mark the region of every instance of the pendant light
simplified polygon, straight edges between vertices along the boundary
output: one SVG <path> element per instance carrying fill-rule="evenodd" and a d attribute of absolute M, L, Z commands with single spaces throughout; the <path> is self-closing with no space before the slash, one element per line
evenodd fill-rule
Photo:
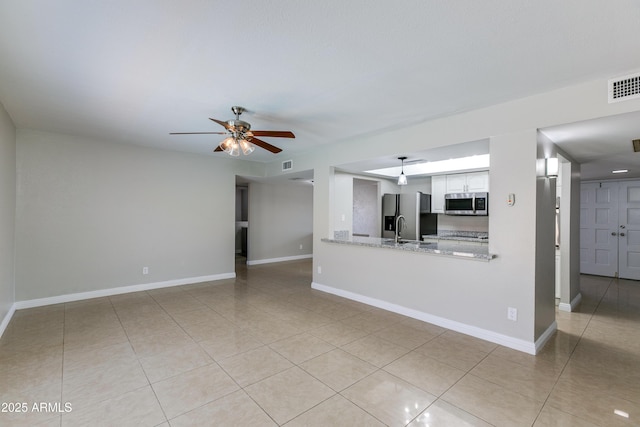
<path fill-rule="evenodd" d="M 397 185 L 403 186 L 401 185 L 407 185 L 407 178 L 403 170 L 404 160 L 406 160 L 408 158 L 403 156 L 404 157 L 398 157 L 399 160 L 401 160 L 402 164 L 401 174 L 399 175 Z"/>

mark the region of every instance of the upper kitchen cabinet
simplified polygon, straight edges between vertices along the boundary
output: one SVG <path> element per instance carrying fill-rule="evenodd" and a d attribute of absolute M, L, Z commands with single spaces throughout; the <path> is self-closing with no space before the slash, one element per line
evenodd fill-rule
<path fill-rule="evenodd" d="M 445 193 L 485 192 L 489 191 L 489 171 L 482 171 L 480 172 L 474 172 L 458 174 L 446 175 L 446 188 Z"/>

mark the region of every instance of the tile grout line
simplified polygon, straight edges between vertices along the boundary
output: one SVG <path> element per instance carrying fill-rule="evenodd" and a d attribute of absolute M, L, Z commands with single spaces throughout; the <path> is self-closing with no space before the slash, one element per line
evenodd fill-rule
<path fill-rule="evenodd" d="M 158 397 L 154 387 L 148 377 L 146 372 L 142 366 L 141 367 L 145 375 L 162 411 L 165 416 L 165 421 L 170 424 L 170 420 L 173 420 L 179 417 L 199 409 L 211 403 L 219 400 L 237 391 L 242 390 L 247 396 L 251 397 L 237 381 L 203 348 L 198 341 L 187 332 L 181 324 L 177 322 L 173 316 L 152 295 L 147 295 L 153 299 L 155 303 L 159 306 L 161 310 L 165 312 L 176 324 L 194 343 L 196 345 L 205 352 L 212 361 L 207 366 L 215 364 L 217 366 L 239 387 L 238 390 L 228 393 L 210 401 L 206 402 L 199 406 L 178 414 L 174 418 L 169 419 Z M 159 382 L 167 380 L 197 369 L 202 367 L 195 367 L 186 371 L 171 376 L 158 381 Z M 207 305 L 203 303 L 207 308 L 220 315 L 224 318 L 232 323 L 237 327 L 239 326 Z M 136 357 L 140 364 L 140 358 L 136 353 Z M 265 413 L 271 418 L 271 416 L 261 407 Z M 200 303 L 199 299 L 190 295 Z M 263 343 L 263 347 L 267 345 Z"/>
<path fill-rule="evenodd" d="M 443 398 L 444 395 L 454 387 L 461 381 L 469 375 L 474 376 L 483 380 L 483 378 L 478 377 L 471 373 L 472 370 L 493 353 L 496 349 L 500 347 L 498 344 L 496 347 L 488 353 L 480 360 L 474 365 L 466 371 L 464 375 L 463 375 L 448 388 L 437 397 L 437 398 L 429 407 L 436 403 L 439 400 L 441 400 L 468 414 L 481 420 L 493 426 L 493 424 L 483 418 L 479 415 L 474 414 L 466 410 Z M 438 361 L 437 359 L 431 359 Z M 457 369 L 461 369 L 459 368 L 455 367 Z M 445 365 L 452 366 L 447 364 Z M 492 383 L 498 385 L 498 384 Z"/>
<path fill-rule="evenodd" d="M 336 393 L 351 403 L 375 419 L 379 421 L 384 425 L 388 425 L 366 409 L 362 407 L 353 401 L 343 394 L 343 392 L 359 382 L 363 381 L 365 379 L 370 377 L 378 372 L 382 371 L 382 368 L 376 367 L 377 369 L 345 388 L 339 392 Z"/>
<path fill-rule="evenodd" d="M 418 414 L 407 423 L 407 425 L 414 421 L 425 411 L 439 400 L 449 390 L 470 373 L 471 370 L 480 363 L 493 352 L 493 350 L 486 355 L 470 369 L 459 379 L 446 390 L 438 396 L 408 381 L 393 374 L 384 369 L 386 367 L 409 354 L 415 352 L 417 348 L 430 342 L 441 336 L 450 330 L 445 328 L 444 331 L 432 337 L 424 343 L 417 347 L 389 362 L 381 367 L 376 367 L 377 369 L 349 386 L 344 390 L 381 371 L 394 377 L 418 389 L 437 397 L 432 403 L 428 405 Z M 340 392 L 339 393 L 340 395 L 370 415 L 384 424 L 384 423 L 364 408 L 361 407 Z M 421 355 L 435 361 L 446 365 L 456 369 L 461 369 L 427 355 L 417 352 Z M 487 421 L 480 417 L 469 412 L 443 399 L 441 399 L 445 402 L 472 416 Z M 386 328 L 381 329 L 370 333 L 364 337 L 373 336 L 395 345 L 396 344 L 384 339 L 383 337 L 379 337 L 374 333 Z M 367 363 L 371 364 L 371 363 L 354 355 L 346 350 L 342 350 Z"/>
<path fill-rule="evenodd" d="M 136 352 L 132 344 L 128 333 L 112 300 L 109 297 L 109 301 L 121 327 L 123 330 L 127 339 L 127 341 L 133 352 L 140 368 L 147 379 L 148 385 L 153 393 L 158 405 L 161 410 L 165 420 L 168 424 L 168 418 L 165 411 L 149 378 L 141 363 L 140 358 Z M 140 387 L 140 389 L 144 387 Z"/>
<path fill-rule="evenodd" d="M 576 343 L 573 347 L 568 357 L 547 396 L 532 425 L 537 421 L 548 402 L 552 394 L 559 382 L 569 363 L 582 339 L 584 334 L 589 326 L 599 307 L 611 286 L 614 279 L 612 278 L 609 282 L 606 289 L 602 294 L 592 313 L 590 313 L 589 318 Z M 565 411 L 555 408 L 556 409 L 564 413 L 567 413 Z M 572 414 L 568 415 L 576 416 Z"/>

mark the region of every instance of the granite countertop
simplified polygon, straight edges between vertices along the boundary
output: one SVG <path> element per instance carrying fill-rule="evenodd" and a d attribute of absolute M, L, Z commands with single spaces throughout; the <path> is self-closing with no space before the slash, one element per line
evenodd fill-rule
<path fill-rule="evenodd" d="M 428 239 L 449 240 L 488 243 L 488 232 L 464 231 L 448 231 L 444 230 L 432 235 L 422 235 L 423 239 L 428 238 Z"/>
<path fill-rule="evenodd" d="M 386 238 L 366 237 L 353 236 L 346 238 L 336 238 L 332 239 L 326 238 L 320 240 L 324 242 L 361 246 L 382 248 L 412 252 L 416 252 L 445 255 L 463 258 L 489 261 L 497 256 L 494 254 L 489 254 L 487 246 L 473 245 L 466 246 L 460 243 L 449 243 L 445 241 L 433 242 L 429 242 L 409 241 L 405 240 L 401 243 L 396 244 L 393 239 Z"/>

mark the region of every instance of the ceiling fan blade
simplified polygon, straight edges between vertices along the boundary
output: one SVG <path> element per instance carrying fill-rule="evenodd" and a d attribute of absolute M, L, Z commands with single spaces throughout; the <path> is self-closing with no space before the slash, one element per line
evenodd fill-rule
<path fill-rule="evenodd" d="M 220 148 L 219 144 L 214 150 L 214 152 L 221 152 L 223 151 L 222 148 Z"/>
<path fill-rule="evenodd" d="M 173 132 L 169 134 L 172 135 L 181 135 L 200 134 L 216 134 L 225 135 L 228 133 L 224 132 Z"/>
<path fill-rule="evenodd" d="M 279 148 L 265 142 L 257 138 L 253 137 L 248 137 L 247 140 L 252 143 L 256 145 L 273 153 L 278 153 L 282 151 L 283 150 Z"/>
<path fill-rule="evenodd" d="M 279 131 L 257 130 L 251 130 L 253 131 L 249 131 L 255 136 L 270 137 L 291 138 L 295 138 L 295 136 L 292 132 L 288 131 Z"/>
<path fill-rule="evenodd" d="M 219 124 L 224 127 L 226 128 L 224 129 L 230 129 L 230 127 L 228 123 L 224 121 L 222 121 L 212 118 L 209 119 Z"/>

